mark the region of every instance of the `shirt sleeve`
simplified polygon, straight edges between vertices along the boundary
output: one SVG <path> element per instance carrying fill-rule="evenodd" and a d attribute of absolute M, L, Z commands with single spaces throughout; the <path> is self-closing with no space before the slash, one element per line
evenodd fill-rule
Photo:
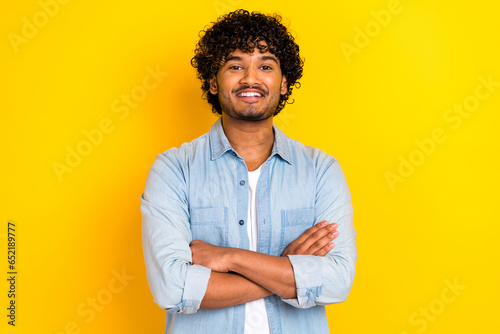
<path fill-rule="evenodd" d="M 187 186 L 181 166 L 175 159 L 169 158 L 168 151 L 159 155 L 149 171 L 144 192 L 141 197 L 142 231 L 143 249 L 149 286 L 155 301 L 160 307 L 171 313 L 195 313 L 199 308 L 206 291 L 211 272 L 209 268 L 192 264 L 192 255 L 189 245 L 192 240 L 192 236 L 189 221 L 189 213 L 187 197 Z"/>
<path fill-rule="evenodd" d="M 354 279 L 357 256 L 356 243 L 356 233 L 353 223 L 353 210 L 350 192 L 344 175 L 339 163 L 332 157 L 326 168 L 317 175 L 316 201 L 315 205 L 316 213 L 316 223 L 326 220 L 330 223 L 337 223 L 339 236 L 333 240 L 335 246 L 328 254 L 323 257 L 311 255 L 287 255 L 293 268 L 297 292 L 297 298 L 281 300 L 297 308 L 306 308 L 318 305 L 324 305 L 346 301 L 351 289 Z"/>

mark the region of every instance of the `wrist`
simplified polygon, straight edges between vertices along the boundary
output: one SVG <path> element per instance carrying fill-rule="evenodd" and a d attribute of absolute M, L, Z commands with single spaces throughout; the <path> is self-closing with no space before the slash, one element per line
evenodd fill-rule
<path fill-rule="evenodd" d="M 234 272 L 238 272 L 239 267 L 238 262 L 240 257 L 241 249 L 228 247 L 224 251 L 224 260 L 227 266 L 228 270 Z"/>

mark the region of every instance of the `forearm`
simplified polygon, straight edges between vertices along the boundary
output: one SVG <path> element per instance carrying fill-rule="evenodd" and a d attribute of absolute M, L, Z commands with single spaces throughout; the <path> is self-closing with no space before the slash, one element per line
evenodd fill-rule
<path fill-rule="evenodd" d="M 295 280 L 292 266 L 288 258 L 268 255 L 243 249 L 233 248 L 228 248 L 227 253 L 229 270 L 236 272 L 261 286 L 282 298 L 296 298 L 296 291 Z"/>
<path fill-rule="evenodd" d="M 213 309 L 233 306 L 249 302 L 266 297 L 272 294 L 270 291 L 242 276 L 235 273 L 222 273 L 212 271 L 205 295 L 201 303 L 200 309 Z"/>
<path fill-rule="evenodd" d="M 309 254 L 317 256 L 323 256 L 329 252 L 334 245 L 330 243 L 338 234 L 334 232 L 336 224 L 329 225 L 325 220 L 309 229 L 287 247 L 281 256 L 273 256 L 237 248 L 218 247 L 199 240 L 193 240 L 190 245 L 192 253 L 192 262 L 209 268 L 215 273 L 236 272 L 261 287 L 285 299 L 297 298 L 296 280 L 293 268 L 287 255 L 298 254 Z M 228 282 L 216 281 L 220 285 L 221 293 L 226 294 L 224 286 Z M 243 289 L 241 294 L 246 295 L 247 291 Z M 220 297 L 216 293 L 215 298 Z"/>

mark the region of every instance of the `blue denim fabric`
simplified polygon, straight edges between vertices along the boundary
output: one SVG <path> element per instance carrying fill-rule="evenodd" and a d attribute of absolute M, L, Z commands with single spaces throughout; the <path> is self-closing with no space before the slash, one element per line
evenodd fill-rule
<path fill-rule="evenodd" d="M 193 265 L 189 245 L 192 240 L 199 239 L 219 246 L 249 249 L 249 241 L 247 233 L 248 173 L 244 160 L 231 146 L 218 119 L 207 133 L 192 141 L 158 155 L 149 172 L 141 200 L 143 244 L 148 282 L 156 303 L 167 312 L 166 333 L 244 333 L 245 304 L 214 310 L 199 309 L 212 270 L 199 265 Z M 297 288 L 297 299 L 283 299 L 275 295 L 267 297 L 265 301 L 272 333 L 329 333 L 324 305 L 341 302 L 347 298 L 353 283 L 357 254 L 350 193 L 342 170 L 337 160 L 319 149 L 306 146 L 288 137 L 274 125 L 275 139 L 272 153 L 263 166 L 257 187 L 258 233 L 258 252 L 279 256 L 289 243 L 301 235 L 306 229 L 323 220 L 338 224 L 339 236 L 334 240 L 335 246 L 325 257 L 309 255 L 290 255 Z"/>

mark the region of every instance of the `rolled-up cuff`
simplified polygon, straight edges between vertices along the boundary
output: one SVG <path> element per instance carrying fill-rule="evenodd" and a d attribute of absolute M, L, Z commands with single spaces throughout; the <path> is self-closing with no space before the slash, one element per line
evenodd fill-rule
<path fill-rule="evenodd" d="M 199 265 L 191 265 L 187 271 L 183 294 L 181 303 L 168 310 L 169 313 L 196 313 L 200 306 L 201 302 L 205 295 L 211 273 L 209 268 Z"/>
<path fill-rule="evenodd" d="M 308 308 L 316 305 L 315 299 L 321 294 L 322 282 L 322 266 L 321 257 L 310 255 L 288 255 L 288 257 L 293 269 L 296 284 L 297 298 L 287 299 L 281 299 L 286 303 L 298 308 Z"/>

